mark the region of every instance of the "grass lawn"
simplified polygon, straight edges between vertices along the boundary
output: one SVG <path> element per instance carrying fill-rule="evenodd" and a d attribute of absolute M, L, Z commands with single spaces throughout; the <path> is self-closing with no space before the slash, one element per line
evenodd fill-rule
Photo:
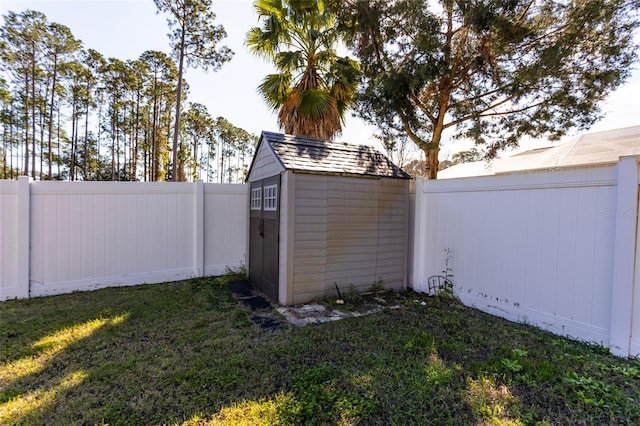
<path fill-rule="evenodd" d="M 567 340 L 525 325 L 514 324 L 445 299 L 430 298 L 410 292 L 394 295 L 401 307 L 368 316 L 310 326 L 263 331 L 249 320 L 250 313 L 210 278 L 184 282 L 109 289 L 51 297 L 0 303 L 0 424 L 191 424 L 392 425 L 429 424 L 577 425 L 640 424 L 640 361 L 615 358 L 602 348 Z"/>

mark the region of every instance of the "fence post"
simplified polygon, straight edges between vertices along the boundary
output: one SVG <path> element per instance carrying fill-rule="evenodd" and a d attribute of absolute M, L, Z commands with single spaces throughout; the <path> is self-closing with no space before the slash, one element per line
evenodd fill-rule
<path fill-rule="evenodd" d="M 414 219 L 414 229 L 409 232 L 413 232 L 413 270 L 412 285 L 414 291 L 422 292 L 425 291 L 423 283 L 425 273 L 424 268 L 425 261 L 424 246 L 425 237 L 424 232 L 426 217 L 425 219 L 424 200 L 424 192 L 425 178 L 417 178 L 415 184 Z"/>
<path fill-rule="evenodd" d="M 638 213 L 636 217 L 636 230 L 635 253 L 635 273 L 633 285 L 632 316 L 632 320 L 630 346 L 629 356 L 640 358 L 640 186 L 639 187 L 639 198 Z M 640 179 L 640 163 L 639 165 L 639 181 Z M 640 181 L 637 183 L 640 185 Z"/>
<path fill-rule="evenodd" d="M 615 216 L 614 252 L 611 303 L 611 315 L 609 335 L 609 349 L 616 355 L 626 357 L 630 354 L 633 306 L 633 292 L 635 269 L 638 204 L 638 156 L 626 156 L 620 158 L 617 168 L 617 196 Z"/>
<path fill-rule="evenodd" d="M 200 179 L 195 182 L 195 246 L 195 268 L 196 276 L 200 277 L 204 276 L 204 186 L 203 181 Z"/>
<path fill-rule="evenodd" d="M 18 209 L 17 226 L 17 234 L 18 238 L 17 245 L 17 273 L 16 298 L 29 298 L 30 294 L 30 197 L 30 186 L 31 178 L 27 176 L 20 176 L 18 179 L 18 200 L 17 205 Z"/>

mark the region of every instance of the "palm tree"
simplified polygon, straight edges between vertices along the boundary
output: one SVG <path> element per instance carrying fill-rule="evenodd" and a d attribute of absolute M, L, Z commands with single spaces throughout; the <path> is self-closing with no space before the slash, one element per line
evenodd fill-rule
<path fill-rule="evenodd" d="M 339 40 L 334 18 L 325 8 L 323 0 L 256 0 L 254 6 L 263 26 L 252 28 L 247 35 L 247 44 L 251 52 L 273 62 L 278 72 L 267 76 L 258 88 L 266 102 L 274 111 L 278 109 L 278 125 L 287 133 L 303 136 L 329 140 L 341 132 L 345 113 L 354 100 L 358 78 L 358 64 L 347 57 L 338 57 L 336 50 Z"/>

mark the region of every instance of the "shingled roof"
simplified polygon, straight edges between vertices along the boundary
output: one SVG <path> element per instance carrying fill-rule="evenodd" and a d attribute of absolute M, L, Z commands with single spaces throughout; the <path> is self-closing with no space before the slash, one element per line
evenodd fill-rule
<path fill-rule="evenodd" d="M 263 131 L 261 137 L 261 141 L 268 144 L 285 169 L 295 171 L 322 174 L 356 175 L 408 179 L 412 178 L 392 162 L 385 156 L 370 146 L 327 141 L 303 137 Z"/>

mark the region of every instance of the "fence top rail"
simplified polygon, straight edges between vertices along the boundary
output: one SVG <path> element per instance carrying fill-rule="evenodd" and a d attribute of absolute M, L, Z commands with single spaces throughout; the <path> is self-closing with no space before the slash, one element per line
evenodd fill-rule
<path fill-rule="evenodd" d="M 0 194 L 9 194 L 14 195 L 18 193 L 18 181 L 16 180 L 0 180 Z"/>
<path fill-rule="evenodd" d="M 65 194 L 72 195 L 83 194 L 193 194 L 196 190 L 197 183 L 191 182 L 112 182 L 108 181 L 92 182 L 85 181 L 77 182 L 55 181 L 34 181 L 29 183 L 32 195 Z M 232 193 L 237 192 L 241 193 L 246 191 L 246 185 L 232 184 L 204 184 L 204 191 L 207 193 Z"/>
<path fill-rule="evenodd" d="M 31 191 L 32 195 L 75 194 L 157 194 L 189 194 L 194 192 L 195 184 L 191 183 L 159 182 L 109 182 L 105 181 L 95 182 L 89 182 L 85 181 L 77 182 L 53 181 L 36 181 L 31 183 Z"/>
<path fill-rule="evenodd" d="M 207 194 L 222 194 L 226 193 L 233 194 L 243 194 L 247 193 L 248 189 L 248 185 L 244 184 L 206 183 L 204 185 L 204 192 Z"/>
<path fill-rule="evenodd" d="M 471 192 L 544 189 L 553 188 L 569 188 L 607 186 L 617 186 L 617 168 L 615 163 L 605 165 L 570 168 L 549 169 L 496 175 L 453 179 L 431 180 L 419 178 L 418 183 L 424 193 Z"/>

